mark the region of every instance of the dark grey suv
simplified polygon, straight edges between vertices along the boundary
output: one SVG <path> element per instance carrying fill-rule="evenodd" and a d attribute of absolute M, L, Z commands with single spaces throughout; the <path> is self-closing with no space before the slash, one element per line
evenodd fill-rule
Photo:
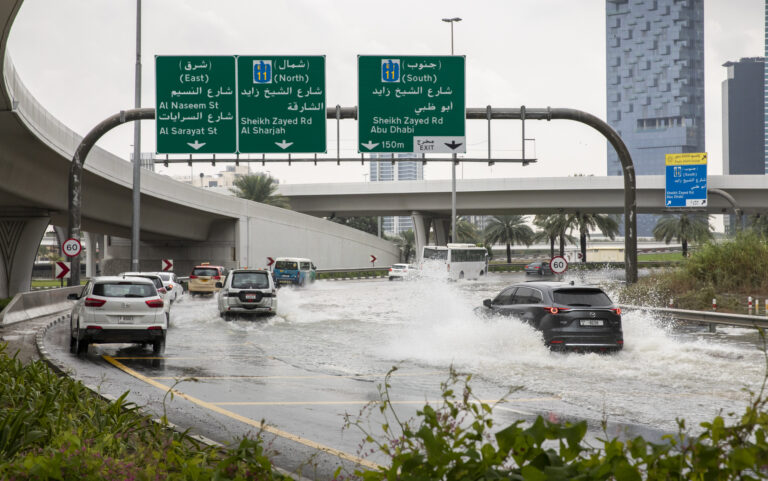
<path fill-rule="evenodd" d="M 569 283 L 553 282 L 526 282 L 512 285 L 504 289 L 493 299 L 484 299 L 482 308 L 485 314 L 509 316 L 525 322 L 542 331 L 546 345 L 554 350 L 615 351 L 623 349 L 623 335 L 620 310 L 602 289 L 592 286 L 577 286 Z"/>

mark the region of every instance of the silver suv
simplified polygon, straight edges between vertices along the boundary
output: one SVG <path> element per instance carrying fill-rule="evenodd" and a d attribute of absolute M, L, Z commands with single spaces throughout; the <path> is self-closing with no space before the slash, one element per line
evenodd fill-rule
<path fill-rule="evenodd" d="M 262 269 L 236 269 L 229 272 L 224 282 L 217 282 L 215 287 L 220 288 L 218 295 L 218 307 L 221 317 L 228 321 L 233 314 L 263 314 L 274 315 L 277 310 L 277 301 L 275 285 L 270 271 Z"/>

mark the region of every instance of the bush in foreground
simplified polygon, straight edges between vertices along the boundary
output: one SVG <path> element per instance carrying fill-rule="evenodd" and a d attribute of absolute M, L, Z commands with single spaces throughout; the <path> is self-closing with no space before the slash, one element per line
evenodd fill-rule
<path fill-rule="evenodd" d="M 140 413 L 136 405 L 126 402 L 127 392 L 114 402 L 106 402 L 78 382 L 57 375 L 42 361 L 25 364 L 5 353 L 6 345 L 0 345 L 0 480 L 251 480 L 288 479 L 273 470 L 259 440 L 243 439 L 237 447 L 226 452 L 201 445 L 186 435 L 173 432 Z"/>
<path fill-rule="evenodd" d="M 444 480 L 501 479 L 535 481 L 556 480 L 663 480 L 667 479 L 728 480 L 766 479 L 768 475 L 768 415 L 765 411 L 764 385 L 744 413 L 729 426 L 721 416 L 701 425 L 701 433 L 693 436 L 687 433 L 684 421 L 679 421 L 679 433 L 665 437 L 665 442 L 656 444 L 639 437 L 630 440 L 604 439 L 601 447 L 589 447 L 583 441 L 588 428 L 585 422 L 556 424 L 539 417 L 528 428 L 520 421 L 497 431 L 491 416 L 493 408 L 475 397 L 469 384 L 471 376 L 461 377 L 452 371 L 449 381 L 442 385 L 442 400 L 439 406 L 425 405 L 418 413 L 419 419 L 401 423 L 393 409 L 389 396 L 389 374 L 381 391 L 381 401 L 370 405 L 368 409 L 377 409 L 385 418 L 380 439 L 369 432 L 364 421 L 371 412 L 364 412 L 356 418 L 347 417 L 347 427 L 356 427 L 363 432 L 366 442 L 363 451 L 371 445 L 390 459 L 392 464 L 375 471 L 357 471 L 351 475 L 367 481 L 388 480 Z M 336 477 L 344 478 L 339 470 Z"/>

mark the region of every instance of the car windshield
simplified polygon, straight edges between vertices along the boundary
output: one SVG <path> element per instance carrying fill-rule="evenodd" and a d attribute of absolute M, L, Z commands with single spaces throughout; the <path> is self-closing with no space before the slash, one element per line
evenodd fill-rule
<path fill-rule="evenodd" d="M 440 260 L 446 260 L 448 252 L 446 249 L 437 250 L 439 249 L 424 248 L 423 255 L 423 259 Z"/>
<path fill-rule="evenodd" d="M 94 284 L 93 295 L 105 297 L 153 297 L 157 295 L 155 287 L 152 285 L 144 283 L 135 283 L 128 281 L 122 282 L 100 283 Z"/>
<path fill-rule="evenodd" d="M 171 275 L 169 274 L 159 274 L 159 275 L 163 281 L 170 281 L 171 279 Z"/>
<path fill-rule="evenodd" d="M 310 263 L 308 262 L 301 262 L 301 270 L 310 270 Z"/>
<path fill-rule="evenodd" d="M 263 272 L 237 272 L 233 274 L 231 287 L 237 289 L 265 289 L 269 288 L 269 282 L 267 274 Z"/>
<path fill-rule="evenodd" d="M 214 276 L 219 275 L 217 269 L 213 268 L 194 268 L 192 275 L 197 276 Z"/>
<path fill-rule="evenodd" d="M 297 270 L 298 266 L 297 262 L 291 261 L 278 261 L 274 264 L 276 269 L 291 270 Z"/>
<path fill-rule="evenodd" d="M 393 267 L 393 269 L 407 269 L 408 267 L 408 265 L 404 264 L 394 264 Z"/>
<path fill-rule="evenodd" d="M 563 289 L 555 290 L 553 294 L 555 303 L 562 305 L 592 307 L 604 307 L 612 305 L 612 301 L 602 290 L 594 288 L 572 288 L 568 289 Z"/>

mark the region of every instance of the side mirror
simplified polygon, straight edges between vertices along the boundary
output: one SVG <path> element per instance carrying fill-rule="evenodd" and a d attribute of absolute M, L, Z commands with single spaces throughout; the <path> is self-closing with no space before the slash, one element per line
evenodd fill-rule
<path fill-rule="evenodd" d="M 215 285 L 216 288 L 223 288 L 223 283 L 220 282 L 216 282 Z"/>
<path fill-rule="evenodd" d="M 483 305 L 488 308 L 491 308 L 492 302 L 492 300 L 490 299 L 484 299 L 483 301 Z"/>
<path fill-rule="evenodd" d="M 71 293 L 67 295 L 67 300 L 77 300 L 79 299 L 79 295 L 75 293 Z"/>

